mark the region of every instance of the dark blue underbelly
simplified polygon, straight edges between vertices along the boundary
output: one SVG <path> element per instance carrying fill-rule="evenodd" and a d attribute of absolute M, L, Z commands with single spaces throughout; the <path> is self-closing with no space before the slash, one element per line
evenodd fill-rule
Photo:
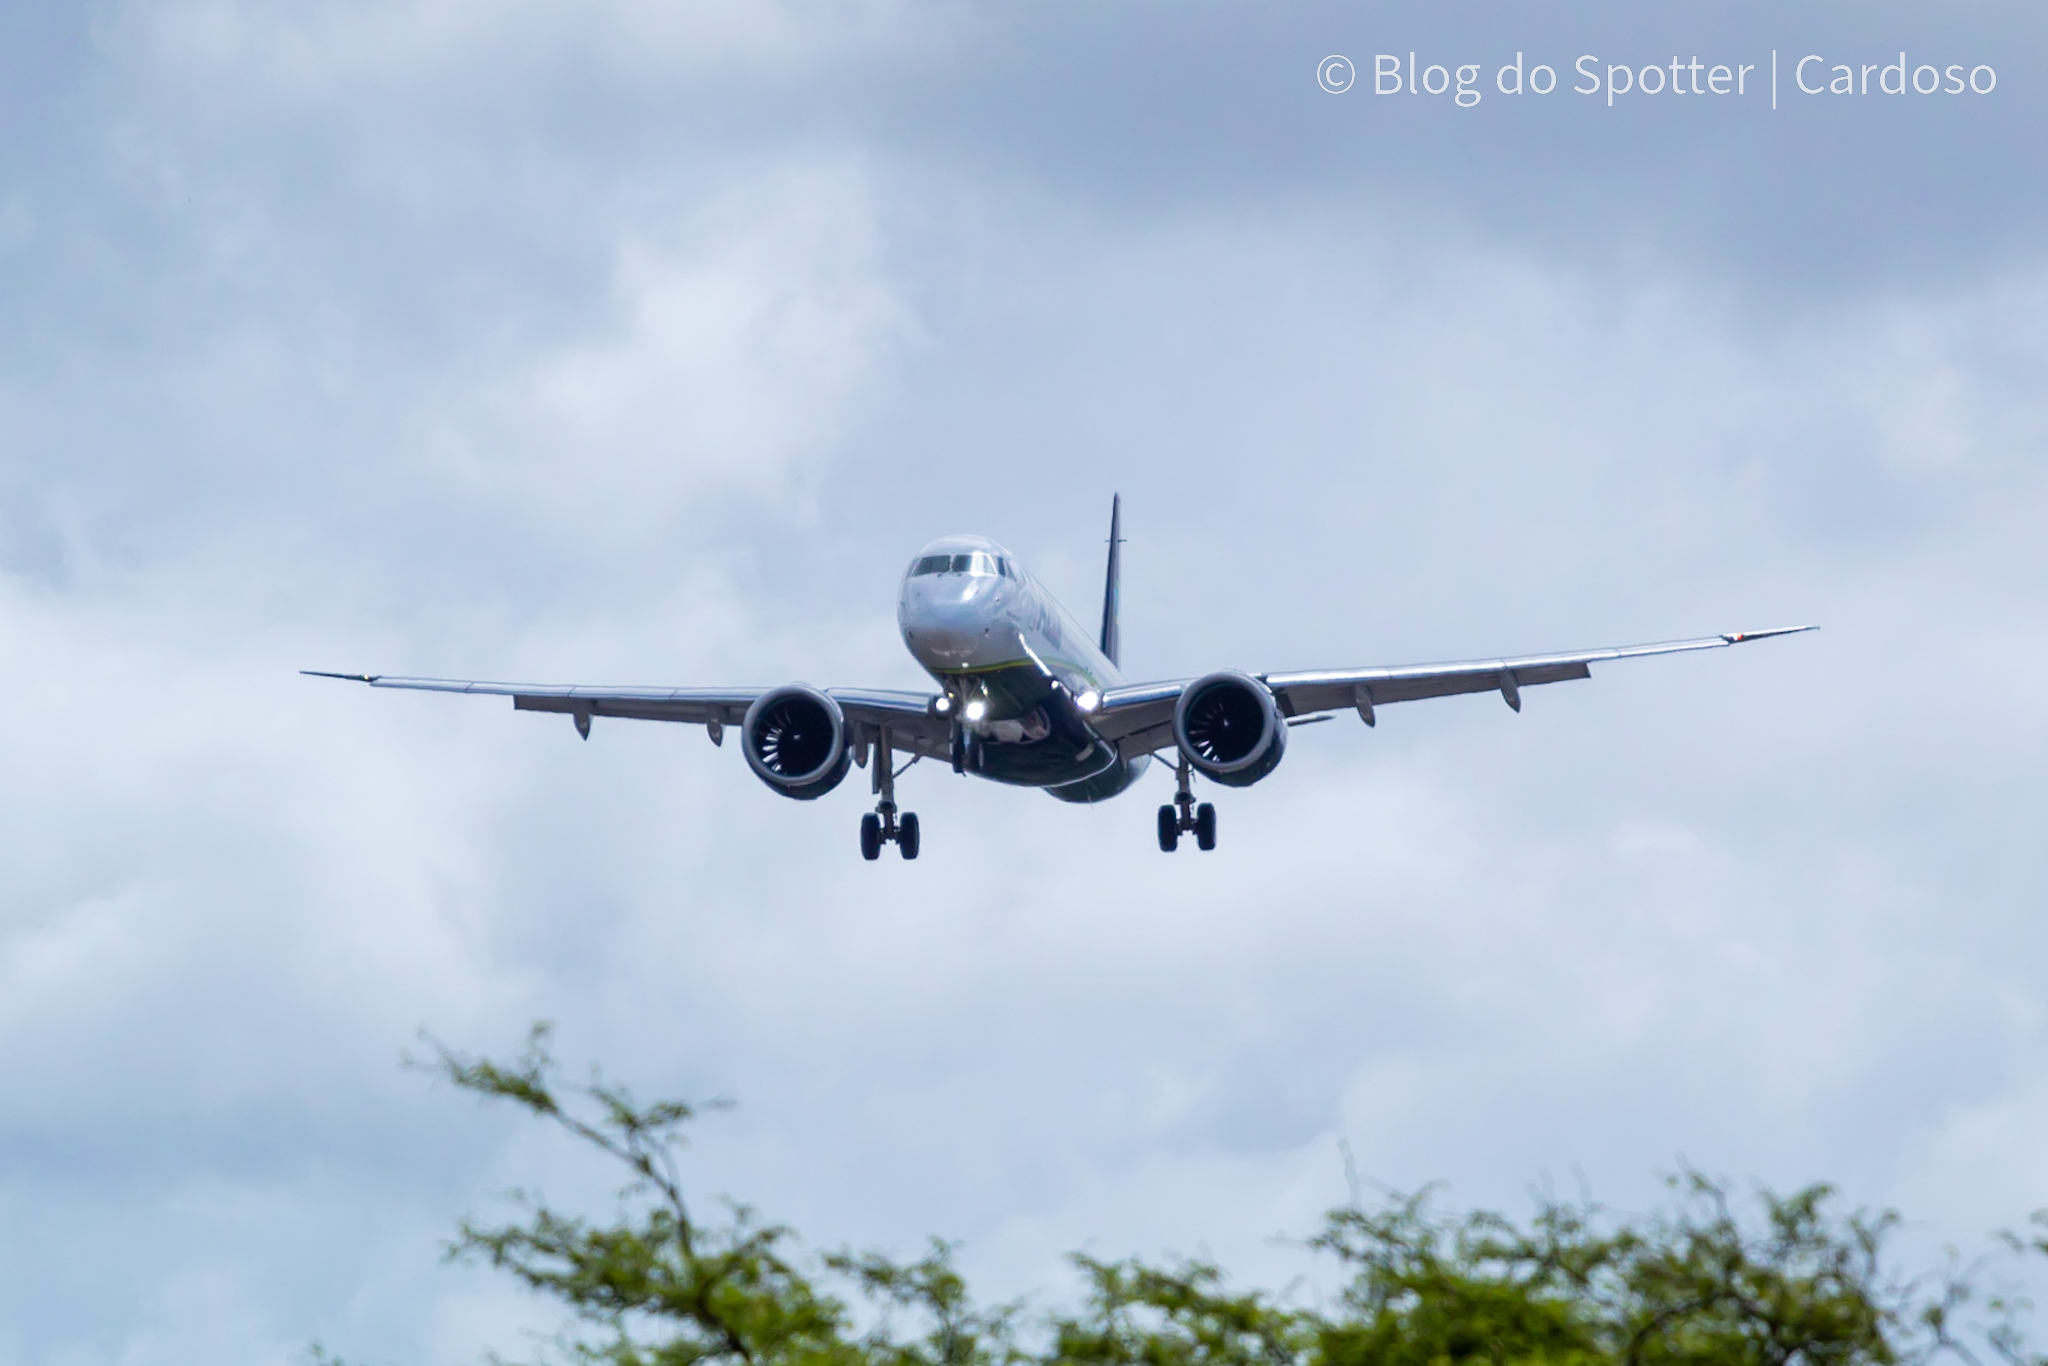
<path fill-rule="evenodd" d="M 992 718 L 1023 725 L 1036 734 L 1010 739 L 982 735 L 972 748 L 971 769 L 977 776 L 1008 784 L 1043 788 L 1064 801 L 1091 802 L 1105 799 L 1126 790 L 1149 765 L 1148 755 L 1126 762 L 1113 746 L 1099 739 L 1086 724 L 1067 691 L 1058 687 L 1033 665 L 1021 665 L 973 673 L 974 680 L 987 690 Z M 998 723 L 999 732 L 1010 728 Z"/>
<path fill-rule="evenodd" d="M 1063 801 L 1087 803 L 1105 800 L 1120 794 L 1134 784 L 1150 764 L 1150 755 L 1140 755 L 1128 760 L 1118 759 L 1109 767 L 1089 777 L 1074 783 L 1047 788 L 1049 794 Z"/>

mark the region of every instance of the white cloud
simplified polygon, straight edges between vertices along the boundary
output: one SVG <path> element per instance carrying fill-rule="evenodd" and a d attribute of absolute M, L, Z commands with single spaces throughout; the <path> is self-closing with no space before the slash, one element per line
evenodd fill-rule
<path fill-rule="evenodd" d="M 891 0 L 782 0 L 735 6 L 700 0 L 614 0 L 570 6 L 551 0 L 380 0 L 368 4 L 327 1 L 283 7 L 244 0 L 131 0 L 105 22 L 111 37 L 138 44 L 151 64 L 189 79 L 226 84 L 242 95 L 295 105 L 353 98 L 377 91 L 420 95 L 477 80 L 543 80 L 584 65 L 637 85 L 699 77 L 785 82 L 814 74 L 821 66 L 930 45 L 959 21 L 949 6 Z"/>
<path fill-rule="evenodd" d="M 603 334 L 553 347 L 489 385 L 489 392 L 444 440 L 457 448 L 466 493 L 483 501 L 519 497 L 541 518 L 572 521 L 579 538 L 630 537 L 674 525 L 680 509 L 712 492 L 788 493 L 792 470 L 825 454 L 861 405 L 865 387 L 884 381 L 891 355 L 915 334 L 911 315 L 881 262 L 872 187 L 853 167 L 798 169 L 724 193 L 691 214 L 695 221 L 676 246 L 634 238 L 617 247 L 613 275 L 613 322 Z"/>

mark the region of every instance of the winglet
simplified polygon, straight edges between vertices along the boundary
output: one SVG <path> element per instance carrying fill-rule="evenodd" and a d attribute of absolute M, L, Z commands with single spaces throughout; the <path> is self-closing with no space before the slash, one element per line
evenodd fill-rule
<path fill-rule="evenodd" d="M 307 670 L 300 670 L 302 676 L 313 676 L 363 682 L 367 684 L 373 684 L 382 676 L 357 673 L 347 673 Z"/>
<path fill-rule="evenodd" d="M 1112 512 L 1100 646 L 1103 655 L 1114 665 L 1120 664 L 1120 508 L 1120 494 L 1113 494 Z"/>
<path fill-rule="evenodd" d="M 1819 629 L 1817 625 L 1804 625 L 1795 627 L 1775 628 L 1744 632 L 1722 633 L 1721 638 L 1726 644 L 1731 645 L 1762 639 L 1815 630 Z"/>

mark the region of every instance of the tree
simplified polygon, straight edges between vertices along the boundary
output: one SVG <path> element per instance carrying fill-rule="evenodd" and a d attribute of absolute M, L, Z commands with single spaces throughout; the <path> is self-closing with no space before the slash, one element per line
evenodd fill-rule
<path fill-rule="evenodd" d="M 1950 1355 L 1966 1365 L 2048 1366 L 2048 1358 L 2028 1353 L 2019 1328 L 2026 1302 L 1981 1288 L 1990 1262 L 1902 1281 L 1884 1256 L 1896 1214 L 1836 1211 L 1836 1192 L 1817 1184 L 1785 1197 L 1759 1190 L 1747 1218 L 1724 1183 L 1687 1169 L 1672 1178 L 1670 1207 L 1653 1216 L 1619 1220 L 1589 1201 L 1542 1200 L 1526 1224 L 1493 1212 L 1443 1213 L 1428 1192 L 1351 1200 L 1306 1245 L 1332 1259 L 1345 1279 L 1327 1304 L 1304 1304 L 1231 1286 L 1223 1270 L 1207 1262 L 1073 1259 L 1086 1285 L 1079 1304 L 1027 1318 L 1020 1305 L 977 1306 L 943 1241 L 907 1264 L 876 1253 L 802 1257 L 791 1232 L 734 1203 L 706 1221 L 685 1197 L 680 1156 L 687 1128 L 707 1108 L 673 1100 L 641 1104 L 621 1085 L 564 1083 L 539 1025 L 514 1064 L 468 1058 L 438 1045 L 427 1067 L 465 1091 L 515 1103 L 601 1152 L 631 1173 L 621 1212 L 608 1224 L 558 1212 L 537 1198 L 514 1192 L 521 1216 L 506 1224 L 461 1223 L 449 1256 L 488 1262 L 569 1311 L 573 1323 L 553 1344 L 564 1360 L 625 1366 L 1917 1366 Z M 2048 1211 L 2032 1236 L 2003 1235 L 2009 1255 L 2048 1254 Z M 872 1328 L 859 1332 L 843 1293 L 861 1296 L 877 1311 Z"/>
<path fill-rule="evenodd" d="M 536 1026 L 519 1061 L 510 1065 L 462 1057 L 439 1045 L 433 1068 L 464 1090 L 513 1101 L 618 1161 L 632 1174 L 625 1195 L 639 1206 L 603 1227 L 515 1192 L 526 1218 L 494 1227 L 464 1219 L 450 1255 L 484 1260 L 561 1303 L 598 1336 L 567 1339 L 562 1345 L 573 1359 L 622 1366 L 860 1366 L 863 1352 L 848 1336 L 845 1308 L 820 1290 L 786 1253 L 790 1230 L 760 1222 L 749 1207 L 728 1204 L 722 1221 L 700 1222 L 683 1194 L 679 1158 L 685 1130 L 703 1108 L 679 1101 L 636 1102 L 627 1089 L 596 1078 L 585 1086 L 564 1085 L 547 1047 L 547 1027 Z"/>

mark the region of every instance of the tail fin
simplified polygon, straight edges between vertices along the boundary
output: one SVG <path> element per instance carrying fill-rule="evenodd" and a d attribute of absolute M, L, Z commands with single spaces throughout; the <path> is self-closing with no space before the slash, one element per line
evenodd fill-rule
<path fill-rule="evenodd" d="M 1113 664 L 1120 664 L 1120 632 L 1119 623 L 1120 601 L 1120 494 L 1113 496 L 1112 512 L 1100 646 L 1103 655 Z"/>

